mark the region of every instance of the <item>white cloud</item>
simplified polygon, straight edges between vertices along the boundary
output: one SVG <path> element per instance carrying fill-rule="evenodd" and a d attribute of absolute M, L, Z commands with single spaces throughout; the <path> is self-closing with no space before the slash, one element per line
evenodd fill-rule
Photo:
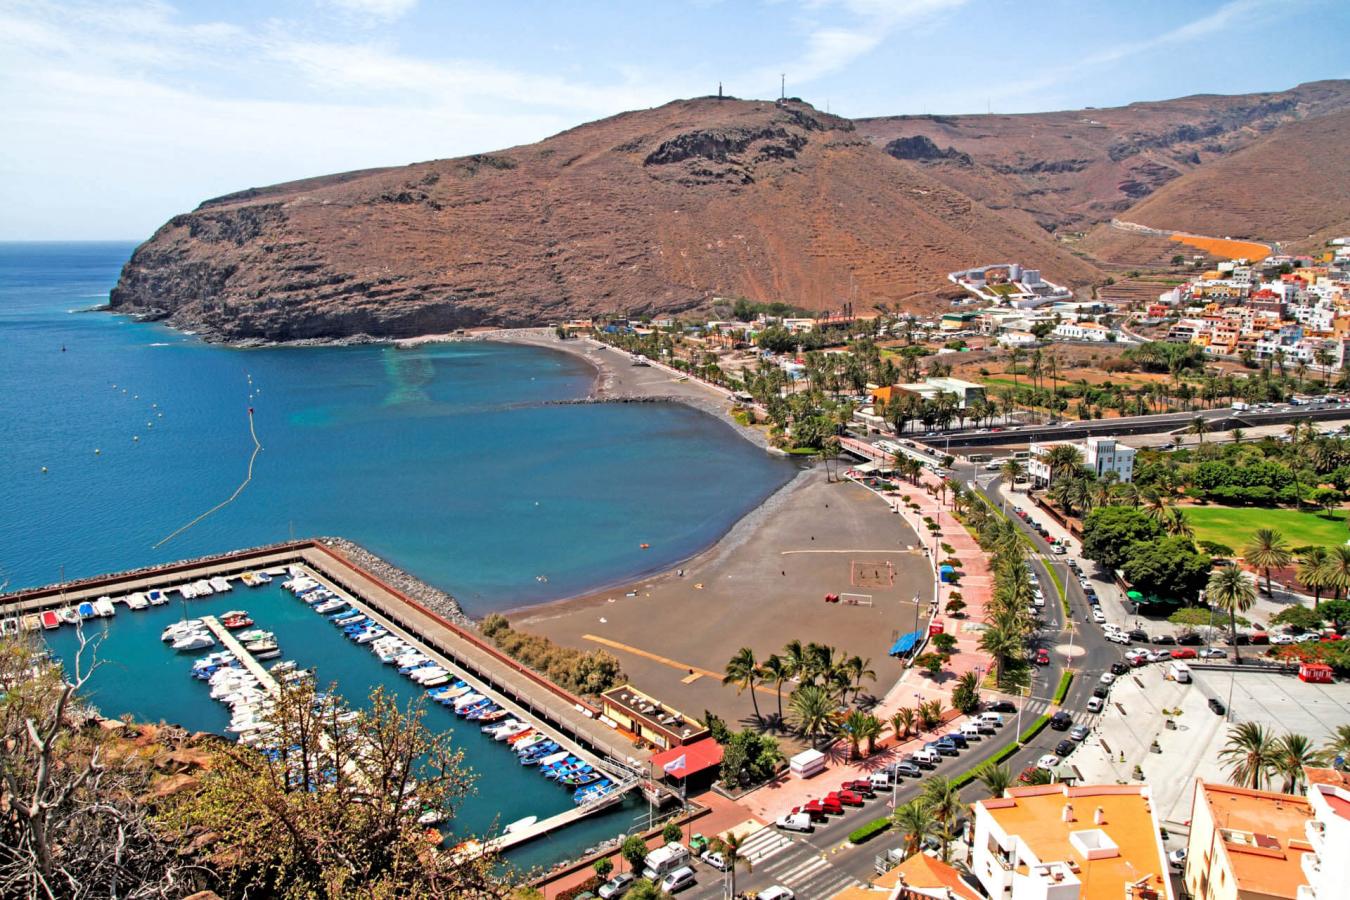
<path fill-rule="evenodd" d="M 416 8 L 418 0 L 323 0 L 329 5 L 345 12 L 385 21 L 391 21 L 402 17 Z"/>

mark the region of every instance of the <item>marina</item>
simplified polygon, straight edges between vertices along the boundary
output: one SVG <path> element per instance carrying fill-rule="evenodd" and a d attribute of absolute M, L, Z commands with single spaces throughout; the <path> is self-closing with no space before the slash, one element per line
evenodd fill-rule
<path fill-rule="evenodd" d="M 258 727 L 253 711 L 202 704 L 201 694 L 178 690 L 190 660 L 201 657 L 207 676 L 221 665 L 235 670 L 250 702 L 276 691 L 275 675 L 247 647 L 264 646 L 287 658 L 280 666 L 313 667 L 318 685 L 332 683 L 356 707 L 376 685 L 406 701 L 422 697 L 444 710 L 428 712 L 427 727 L 452 731 L 470 766 L 480 773 L 479 796 L 466 801 L 454 824 L 519 865 L 550 864 L 626 829 L 646 811 L 634 795 L 641 764 L 628 758 L 628 739 L 600 720 L 596 710 L 498 653 L 471 632 L 437 616 L 320 543 L 305 541 L 12 595 L 4 600 L 4 620 L 66 621 L 70 610 L 88 635 L 102 635 L 98 655 L 104 667 L 92 684 L 92 701 L 110 715 L 128 712 L 142 719 L 173 721 L 192 729 L 246 737 Z M 68 660 L 77 644 L 70 624 L 41 625 L 57 654 Z M 151 633 L 172 639 L 155 652 Z M 110 616 L 98 616 L 100 606 L 113 610 Z M 147 683 L 165 686 L 146 692 Z"/>

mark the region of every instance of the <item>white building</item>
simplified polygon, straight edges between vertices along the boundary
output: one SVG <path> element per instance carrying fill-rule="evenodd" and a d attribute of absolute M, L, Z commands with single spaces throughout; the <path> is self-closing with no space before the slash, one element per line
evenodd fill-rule
<path fill-rule="evenodd" d="M 1111 333 L 1107 327 L 1094 322 L 1061 322 L 1053 331 L 1056 336 L 1065 340 L 1103 342 L 1108 340 Z"/>
<path fill-rule="evenodd" d="M 1171 886 L 1159 832 L 1159 823 L 1151 807 L 1149 787 L 1134 785 L 1096 785 L 1073 787 L 1057 784 L 1008 789 L 1003 797 L 979 801 L 973 807 L 975 820 L 970 869 L 988 897 L 1000 900 L 1171 900 Z"/>
<path fill-rule="evenodd" d="M 1314 819 L 1306 824 L 1307 839 L 1313 851 L 1303 857 L 1302 862 L 1307 884 L 1298 888 L 1298 900 L 1327 900 L 1344 897 L 1350 892 L 1350 776 L 1333 769 L 1308 769 L 1304 770 L 1308 780 L 1307 798 Z"/>
<path fill-rule="evenodd" d="M 1050 470 L 1042 458 L 1050 448 L 1059 445 L 1070 445 L 1078 449 L 1085 468 L 1094 472 L 1099 479 L 1104 477 L 1107 472 L 1115 472 L 1117 482 L 1132 482 L 1135 449 L 1119 443 L 1114 437 L 1104 437 L 1090 436 L 1082 443 L 1062 441 L 1032 442 L 1029 448 L 1031 455 L 1028 461 L 1028 474 L 1037 487 L 1048 487 L 1052 482 Z"/>

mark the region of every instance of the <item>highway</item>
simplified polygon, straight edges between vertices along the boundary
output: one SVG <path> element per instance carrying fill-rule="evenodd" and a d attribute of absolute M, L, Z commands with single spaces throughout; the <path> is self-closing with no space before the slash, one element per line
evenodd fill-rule
<path fill-rule="evenodd" d="M 1064 562 L 1053 557 L 1048 544 L 1015 515 L 1010 518 L 1028 537 L 1037 551 L 1030 558 L 1045 594 L 1044 626 L 1032 647 L 1049 649 L 1052 665 L 1034 668 L 1028 697 L 1019 702 L 1020 716 L 1008 713 L 998 734 L 984 737 L 954 758 L 946 758 L 931 774 L 955 777 L 983 763 L 1014 741 L 1021 730 L 1047 711 L 1064 669 L 1072 663 L 1078 672 L 1062 707 L 1074 714 L 1075 723 L 1093 724 L 1096 717 L 1082 712 L 1099 675 L 1123 655 L 1124 648 L 1105 642 L 1100 629 L 1090 624 L 1090 609 L 1080 584 Z M 757 892 L 776 884 L 791 888 L 798 898 L 825 898 L 850 884 L 863 884 L 875 876 L 874 857 L 902 844 L 902 836 L 892 831 L 859 846 L 847 846 L 848 835 L 861 825 L 890 813 L 892 794 L 886 792 L 819 825 L 810 834 L 796 834 L 769 827 L 750 836 L 743 851 L 751 866 L 737 869 L 736 892 Z M 1067 737 L 1066 733 L 1046 728 L 1005 763 L 1016 776 Z M 683 894 L 701 900 L 723 897 L 723 874 L 701 860 L 695 864 L 698 883 Z M 994 491 L 999 479 L 992 474 L 979 481 L 977 467 L 966 465 L 954 468 L 954 479 L 972 485 L 997 508 L 1002 502 Z M 1065 586 L 1076 631 L 1071 638 L 1048 568 L 1053 567 Z M 896 789 L 893 802 L 901 806 L 921 793 L 923 779 L 908 780 Z M 967 803 L 989 796 L 977 780 L 962 790 L 962 800 Z M 821 796 L 840 787 L 837 783 L 821 782 Z"/>

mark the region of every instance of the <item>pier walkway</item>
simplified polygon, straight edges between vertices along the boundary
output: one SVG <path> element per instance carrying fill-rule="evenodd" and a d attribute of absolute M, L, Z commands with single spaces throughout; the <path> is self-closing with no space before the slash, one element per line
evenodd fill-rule
<path fill-rule="evenodd" d="M 202 622 L 252 675 L 256 677 L 265 689 L 274 696 L 279 693 L 279 686 L 271 674 L 262 665 L 213 615 L 201 616 Z"/>

